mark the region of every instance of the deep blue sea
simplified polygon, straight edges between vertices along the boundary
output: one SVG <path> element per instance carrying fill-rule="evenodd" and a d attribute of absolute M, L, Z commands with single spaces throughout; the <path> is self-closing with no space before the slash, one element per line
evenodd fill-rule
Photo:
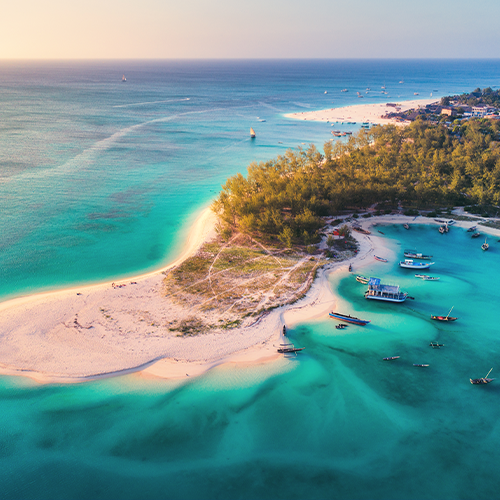
<path fill-rule="evenodd" d="M 500 277 L 500 244 L 493 238 L 487 253 L 459 227 L 442 236 L 435 227 L 414 226 L 409 232 L 391 225 L 384 228 L 390 263 L 371 262 L 361 271 L 400 285 L 416 299 L 400 305 L 375 304 L 363 298 L 364 287 L 347 274 L 336 274 L 332 283 L 342 297 L 338 308 L 372 320 L 369 326 L 337 331 L 329 320 L 300 325 L 290 331 L 291 340 L 307 348 L 299 357 L 262 367 L 216 368 L 202 377 L 185 381 L 143 380 L 130 376 L 76 385 L 37 385 L 24 378 L 0 377 L 0 499 L 128 499 L 149 498 L 188 499 L 428 499 L 498 499 L 500 484 L 496 470 L 500 454 L 500 429 L 497 412 L 500 385 L 472 386 L 468 379 L 500 371 L 495 315 L 498 304 L 494 286 Z M 211 202 L 228 176 L 245 171 L 249 162 L 270 159 L 293 147 L 322 144 L 331 138 L 329 124 L 285 119 L 285 113 L 372 102 L 447 95 L 500 84 L 500 61 L 297 60 L 291 61 L 0 62 L 0 300 L 44 290 L 116 278 L 156 268 L 175 258 L 197 213 Z M 396 266 L 404 246 L 433 254 L 439 282 L 424 282 Z M 453 305 L 457 323 L 441 324 L 430 321 L 430 314 L 446 314 Z M 441 350 L 428 347 L 432 340 L 446 344 Z M 398 361 L 384 363 L 381 357 L 401 355 Z M 258 138 L 250 141 L 249 128 L 254 127 Z M 429 363 L 427 368 L 414 368 L 413 363 Z"/>

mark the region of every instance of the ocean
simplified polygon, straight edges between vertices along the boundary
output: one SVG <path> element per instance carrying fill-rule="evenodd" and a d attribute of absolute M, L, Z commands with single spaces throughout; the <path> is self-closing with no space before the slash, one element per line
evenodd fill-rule
<path fill-rule="evenodd" d="M 41 386 L 21 377 L 1 377 L 0 499 L 110 498 L 229 499 L 239 498 L 442 499 L 495 499 L 500 485 L 495 473 L 500 439 L 496 416 L 497 385 L 471 386 L 468 378 L 483 377 L 499 358 L 495 325 L 496 297 L 491 288 L 500 274 L 499 243 L 491 239 L 488 253 L 461 228 L 441 236 L 435 227 L 413 226 L 410 231 L 389 225 L 383 229 L 390 263 L 370 262 L 361 273 L 399 284 L 415 298 L 401 305 L 375 304 L 363 298 L 364 288 L 347 273 L 336 273 L 331 283 L 341 296 L 339 309 L 371 320 L 370 326 L 335 330 L 329 319 L 295 326 L 290 332 L 291 340 L 307 349 L 296 358 L 258 367 L 219 367 L 198 378 L 183 381 L 143 380 L 133 375 L 83 384 Z M 321 145 L 331 137 L 329 124 L 287 120 L 285 113 L 372 102 L 447 95 L 500 84 L 500 61 L 315 60 L 311 61 L 196 61 L 0 62 L 0 300 L 40 291 L 118 278 L 158 268 L 178 255 L 194 217 L 215 197 L 228 176 L 245 171 L 250 162 L 270 159 L 292 148 Z M 434 254 L 436 282 L 424 282 L 396 266 L 404 247 Z M 451 307 L 460 320 L 446 325 L 430 321 L 430 314 L 446 314 Z M 401 355 L 395 362 L 382 362 L 382 357 Z M 430 340 L 446 344 L 440 349 L 431 349 Z M 255 140 L 249 139 L 250 126 L 258 133 Z M 414 362 L 430 364 L 427 368 L 413 367 Z"/>

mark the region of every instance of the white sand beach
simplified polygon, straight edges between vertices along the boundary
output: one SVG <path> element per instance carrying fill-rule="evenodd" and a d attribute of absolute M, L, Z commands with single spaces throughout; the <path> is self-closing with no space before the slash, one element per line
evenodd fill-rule
<path fill-rule="evenodd" d="M 333 123 L 338 122 L 349 122 L 377 124 L 390 124 L 403 125 L 408 122 L 400 122 L 393 119 L 383 118 L 387 114 L 397 110 L 402 112 L 411 109 L 413 109 L 437 102 L 436 98 L 429 98 L 425 99 L 417 99 L 409 101 L 390 101 L 391 104 L 397 104 L 397 107 L 388 105 L 388 103 L 364 104 L 355 105 L 337 108 L 333 108 L 315 111 L 290 113 L 285 115 L 287 117 L 301 120 L 320 121 Z"/>
<path fill-rule="evenodd" d="M 167 328 L 156 328 L 151 326 L 169 317 L 175 304 L 167 303 L 160 292 L 162 288 L 163 272 L 194 253 L 204 241 L 213 237 L 215 217 L 207 208 L 194 225 L 182 256 L 165 269 L 113 283 L 106 283 L 14 299 L 0 304 L 0 373 L 10 375 L 24 375 L 41 382 L 68 383 L 135 372 L 150 377 L 176 378 L 199 375 L 215 366 L 227 363 L 255 364 L 276 360 L 280 357 L 276 349 L 283 340 L 282 324 L 289 326 L 319 318 L 326 318 L 329 311 L 335 308 L 336 298 L 328 279 L 331 272 L 346 272 L 351 263 L 357 272 L 368 262 L 372 263 L 374 254 L 382 255 L 392 260 L 398 258 L 384 249 L 384 240 L 377 232 L 367 235 L 354 232 L 361 248 L 353 260 L 329 264 L 319 271 L 316 279 L 306 296 L 294 304 L 276 309 L 250 327 L 230 329 L 221 333 L 210 333 L 189 337 L 181 337 L 169 333 Z M 361 226 L 368 229 L 374 224 L 388 224 L 399 223 L 439 225 L 431 218 L 396 215 L 386 215 L 357 220 Z M 470 227 L 470 222 L 458 222 L 455 227 Z M 483 229 L 500 237 L 500 231 Z"/>

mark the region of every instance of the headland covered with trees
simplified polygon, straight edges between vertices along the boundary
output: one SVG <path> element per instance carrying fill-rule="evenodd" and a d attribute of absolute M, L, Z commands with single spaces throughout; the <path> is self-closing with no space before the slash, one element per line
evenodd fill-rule
<path fill-rule="evenodd" d="M 361 210 L 373 206 L 381 210 L 401 205 L 414 208 L 429 208 L 472 205 L 498 205 L 500 201 L 500 122 L 488 119 L 470 119 L 459 124 L 453 131 L 442 125 L 418 119 L 406 127 L 388 125 L 360 131 L 346 142 L 326 142 L 323 155 L 312 145 L 306 150 L 288 151 L 275 159 L 249 165 L 247 178 L 239 174 L 228 179 L 212 206 L 220 219 L 220 230 L 227 235 L 234 231 L 261 236 L 271 240 L 279 240 L 288 247 L 294 244 L 309 244 L 318 240 L 318 229 L 325 225 L 320 217 L 335 215 L 345 210 Z"/>

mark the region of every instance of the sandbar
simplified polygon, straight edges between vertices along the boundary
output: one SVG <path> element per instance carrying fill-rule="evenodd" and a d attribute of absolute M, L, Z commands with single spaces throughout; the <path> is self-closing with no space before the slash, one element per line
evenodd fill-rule
<path fill-rule="evenodd" d="M 389 103 L 379 103 L 363 104 L 305 112 L 300 112 L 285 114 L 285 117 L 302 120 L 329 122 L 333 124 L 336 122 L 344 123 L 348 122 L 377 124 L 384 125 L 389 124 L 400 125 L 404 125 L 409 122 L 401 122 L 391 118 L 383 118 L 388 113 L 396 111 L 396 107 L 387 105 Z M 436 98 L 427 98 L 425 99 L 417 99 L 409 101 L 389 101 L 393 104 L 397 104 L 397 110 L 403 112 L 410 109 L 414 109 L 428 105 L 437 102 Z"/>
<path fill-rule="evenodd" d="M 208 208 L 197 219 L 181 257 L 167 267 L 154 272 L 120 281 L 114 284 L 110 282 L 14 299 L 0 304 L 0 373 L 7 375 L 24 375 L 42 383 L 72 383 L 136 372 L 145 377 L 162 377 L 171 379 L 197 376 L 216 366 L 233 363 L 245 365 L 266 363 L 283 359 L 277 352 L 277 346 L 286 339 L 282 336 L 283 323 L 289 327 L 316 319 L 326 319 L 329 311 L 336 308 L 337 298 L 328 278 L 332 272 L 346 273 L 350 263 L 357 273 L 364 265 L 373 263 L 373 255 L 377 254 L 393 260 L 401 256 L 392 255 L 384 246 L 384 239 L 376 230 L 368 235 L 353 232 L 359 243 L 359 252 L 354 258 L 346 261 L 329 263 L 318 271 L 317 276 L 306 296 L 293 304 L 276 308 L 249 327 L 187 337 L 180 337 L 161 327 L 161 321 L 168 317 L 175 305 L 167 304 L 162 293 L 164 272 L 195 252 L 205 240 L 214 236 L 215 216 Z M 400 215 L 387 215 L 357 219 L 361 226 L 368 229 L 375 224 L 433 224 L 438 225 L 433 219 Z M 455 227 L 470 227 L 472 222 L 458 222 Z M 484 232 L 500 235 L 500 231 L 482 228 Z"/>

